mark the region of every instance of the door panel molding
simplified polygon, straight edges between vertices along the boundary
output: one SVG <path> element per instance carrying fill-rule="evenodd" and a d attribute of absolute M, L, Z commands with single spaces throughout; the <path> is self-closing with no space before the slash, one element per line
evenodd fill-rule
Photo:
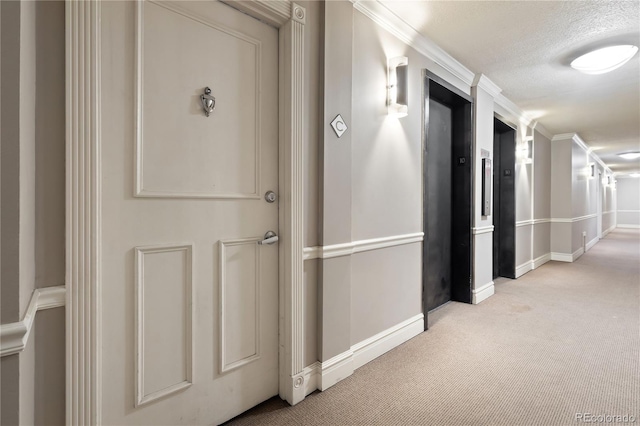
<path fill-rule="evenodd" d="M 193 379 L 193 294 L 192 290 L 193 248 L 192 244 L 181 244 L 179 245 L 170 245 L 139 247 L 135 247 L 136 329 L 136 407 L 138 407 L 190 387 Z M 171 318 L 170 313 L 175 312 L 165 304 L 149 308 L 146 302 L 146 293 L 145 288 L 147 273 L 154 273 L 145 264 L 145 258 L 149 256 L 169 253 L 178 253 L 182 259 L 178 259 L 181 263 L 183 310 L 177 318 Z M 178 358 L 182 360 L 182 365 L 178 369 L 183 377 L 174 383 L 164 384 L 160 388 L 151 391 L 147 390 L 149 376 L 153 379 L 161 375 L 162 371 L 154 372 L 149 372 L 146 364 L 146 352 L 152 352 L 156 358 L 164 354 L 168 355 L 169 347 L 181 347 L 182 353 Z M 151 325 L 159 319 L 163 319 L 162 331 L 156 330 L 157 335 L 163 335 L 161 342 L 162 347 L 156 348 L 149 348 L 145 341 L 145 333 L 147 317 L 152 315 L 153 308 L 162 311 L 162 315 L 154 321 L 148 321 Z M 183 341 L 183 345 L 171 343 L 169 332 L 170 325 L 166 322 L 178 322 L 184 321 L 181 331 L 184 335 L 172 340 Z M 166 269 L 170 264 L 169 259 L 164 259 L 162 266 Z M 172 271 L 162 270 L 159 275 L 166 275 Z M 162 366 L 166 376 L 167 365 L 166 361 Z M 151 285 L 150 290 L 158 286 Z"/>
<path fill-rule="evenodd" d="M 261 119 L 261 57 L 262 53 L 261 42 L 247 35 L 222 26 L 196 15 L 182 7 L 148 0 L 136 2 L 136 27 L 135 31 L 136 45 L 136 53 L 135 62 L 136 66 L 134 83 L 136 112 L 136 125 L 134 137 L 135 155 L 134 154 L 135 197 L 163 198 L 196 198 L 219 199 L 260 199 L 260 185 L 261 131 L 260 127 Z M 249 192 L 224 191 L 224 182 L 215 186 L 222 186 L 222 190 L 213 192 L 183 188 L 149 188 L 149 182 L 145 182 L 145 139 L 144 130 L 145 100 L 144 96 L 145 74 L 145 16 L 146 2 L 152 4 L 178 16 L 192 20 L 220 33 L 225 34 L 253 46 L 254 52 L 255 79 L 254 102 L 255 108 L 253 112 L 254 117 L 251 124 L 254 128 L 253 135 L 253 190 Z M 188 162 L 191 167 L 199 159 L 195 158 Z M 252 102 L 242 102 L 247 105 Z M 176 160 L 173 164 L 180 163 Z M 179 143 L 184 144 L 184 140 Z M 206 181 L 211 179 L 202 179 Z"/>
<path fill-rule="evenodd" d="M 255 238 L 250 238 L 230 240 L 220 240 L 219 245 L 219 286 L 220 340 L 219 348 L 220 372 L 225 373 L 243 366 L 260 358 L 261 354 L 260 347 L 260 279 L 259 269 L 260 261 L 260 251 L 257 244 L 262 238 L 259 237 Z M 252 308 L 254 312 L 254 320 L 253 353 L 238 359 L 228 359 L 227 350 L 229 349 L 228 338 L 233 338 L 234 332 L 227 333 L 227 327 L 233 321 L 228 321 L 228 315 L 229 311 L 236 313 L 238 309 L 227 309 L 227 303 L 229 298 L 229 294 L 234 288 L 237 289 L 243 283 L 232 283 L 228 276 L 227 257 L 227 250 L 232 247 L 237 247 L 240 246 L 248 246 L 253 248 L 254 264 L 253 290 L 254 292 L 254 306 L 243 306 L 248 310 Z"/>
<path fill-rule="evenodd" d="M 101 304 L 100 259 L 101 231 L 101 192 L 100 87 L 101 47 L 100 34 L 101 2 L 97 0 L 78 1 L 66 0 L 66 265 L 66 423 L 72 425 L 93 425 L 101 423 Z M 224 2 L 279 29 L 279 57 L 280 107 L 279 143 L 280 161 L 279 179 L 282 196 L 279 211 L 280 240 L 279 291 L 280 327 L 279 380 L 280 396 L 293 405 L 305 399 L 304 353 L 303 242 L 303 157 L 305 104 L 304 99 L 304 31 L 306 9 L 288 0 L 267 2 L 254 0 L 245 2 Z"/>

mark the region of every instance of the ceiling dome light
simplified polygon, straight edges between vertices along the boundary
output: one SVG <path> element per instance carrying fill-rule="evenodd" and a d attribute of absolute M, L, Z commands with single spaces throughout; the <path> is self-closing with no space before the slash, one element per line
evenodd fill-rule
<path fill-rule="evenodd" d="M 600 74 L 612 71 L 620 67 L 630 60 L 638 52 L 638 47 L 633 45 L 620 45 L 607 47 L 592 51 L 577 58 L 570 63 L 571 67 L 581 72 L 588 74 Z"/>
<path fill-rule="evenodd" d="M 633 160 L 639 158 L 640 158 L 640 152 L 629 152 L 627 153 L 617 154 L 621 157 L 627 160 Z"/>

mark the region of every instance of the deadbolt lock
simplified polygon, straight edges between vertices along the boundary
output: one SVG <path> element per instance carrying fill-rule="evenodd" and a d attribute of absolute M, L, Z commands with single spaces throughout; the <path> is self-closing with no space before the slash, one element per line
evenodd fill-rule
<path fill-rule="evenodd" d="M 272 191 L 269 191 L 265 193 L 265 199 L 268 203 L 272 203 L 276 201 L 277 197 L 276 193 Z"/>

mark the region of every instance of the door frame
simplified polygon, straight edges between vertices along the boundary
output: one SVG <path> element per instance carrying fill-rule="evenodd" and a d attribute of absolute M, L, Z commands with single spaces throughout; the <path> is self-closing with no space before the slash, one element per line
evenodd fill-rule
<path fill-rule="evenodd" d="M 427 69 L 422 69 L 422 210 L 422 215 L 424 235 L 422 246 L 422 307 L 424 315 L 424 331 L 428 330 L 428 317 L 426 276 L 428 243 L 429 239 L 426 215 L 428 199 L 427 188 L 427 159 L 428 137 L 430 121 L 429 112 L 429 102 L 432 97 L 444 104 L 453 107 L 467 103 L 470 109 L 468 116 L 463 117 L 466 126 L 463 137 L 464 143 L 463 156 L 468 158 L 468 165 L 474 164 L 474 156 L 472 132 L 474 120 L 474 101 L 473 97 L 465 93 L 447 81 Z M 470 173 L 468 192 L 466 201 L 468 205 L 468 249 L 464 267 L 468 267 L 469 279 L 462 284 L 459 278 L 452 275 L 452 295 L 451 300 L 467 303 L 472 303 L 472 278 L 474 274 L 474 241 L 472 232 L 473 222 L 475 175 L 473 166 L 471 166 Z M 432 92 L 432 82 L 444 90 L 439 96 L 435 96 Z M 455 164 L 454 158 L 457 147 L 455 136 L 452 136 L 452 160 Z M 460 216 L 454 215 L 453 221 L 457 222 Z M 456 225 L 452 221 L 452 228 Z M 454 197 L 452 192 L 452 203 Z"/>
<path fill-rule="evenodd" d="M 66 267 L 66 424 L 101 424 L 101 265 L 100 259 L 101 239 L 101 90 L 100 86 L 101 54 L 101 0 L 66 0 L 66 42 Z M 221 1 L 277 28 L 279 33 L 279 135 L 278 139 L 280 200 L 279 211 L 279 395 L 293 405 L 306 397 L 304 370 L 303 251 L 303 150 L 305 124 L 304 83 L 304 32 L 306 9 L 290 0 L 271 2 L 252 0 L 241 2 Z"/>

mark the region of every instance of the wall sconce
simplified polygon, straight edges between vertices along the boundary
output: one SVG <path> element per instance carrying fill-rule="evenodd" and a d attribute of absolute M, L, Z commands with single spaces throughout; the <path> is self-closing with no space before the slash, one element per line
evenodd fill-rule
<path fill-rule="evenodd" d="M 392 58 L 388 60 L 388 79 L 387 98 L 388 114 L 400 118 L 408 115 L 408 58 L 403 56 Z"/>
<path fill-rule="evenodd" d="M 516 152 L 516 157 L 519 163 L 526 164 L 532 163 L 533 147 L 533 136 L 527 136 L 523 138 L 522 143 L 518 145 Z"/>

